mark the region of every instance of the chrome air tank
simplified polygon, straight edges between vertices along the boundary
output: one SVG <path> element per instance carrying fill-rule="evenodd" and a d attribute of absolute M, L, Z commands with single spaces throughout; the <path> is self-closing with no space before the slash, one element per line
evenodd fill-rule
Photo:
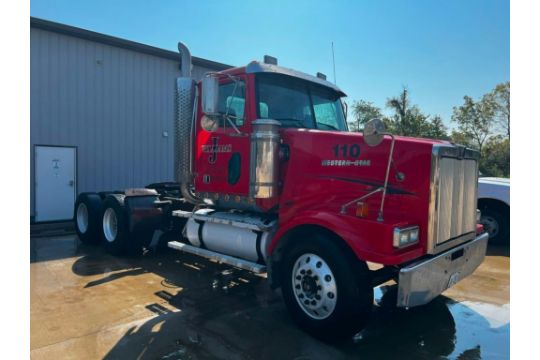
<path fill-rule="evenodd" d="M 233 212 L 217 212 L 212 209 L 202 209 L 195 212 L 188 220 L 186 226 L 186 235 L 191 245 L 203 248 L 220 253 L 260 263 L 264 263 L 266 257 L 268 244 L 275 228 L 275 220 L 269 220 L 258 215 Z"/>

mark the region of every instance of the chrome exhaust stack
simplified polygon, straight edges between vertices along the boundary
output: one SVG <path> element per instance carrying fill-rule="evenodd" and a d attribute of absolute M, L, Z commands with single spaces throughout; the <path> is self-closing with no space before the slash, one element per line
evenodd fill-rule
<path fill-rule="evenodd" d="M 178 48 L 181 58 L 181 77 L 177 78 L 176 85 L 176 105 L 175 138 L 174 148 L 175 156 L 175 164 L 174 168 L 176 181 L 180 184 L 180 189 L 183 197 L 191 203 L 196 204 L 201 203 L 201 200 L 193 194 L 192 187 L 192 151 L 194 131 L 194 123 L 196 116 L 196 104 L 198 100 L 198 91 L 194 80 L 191 76 L 191 71 L 192 65 L 190 52 L 186 45 L 179 41 Z"/>

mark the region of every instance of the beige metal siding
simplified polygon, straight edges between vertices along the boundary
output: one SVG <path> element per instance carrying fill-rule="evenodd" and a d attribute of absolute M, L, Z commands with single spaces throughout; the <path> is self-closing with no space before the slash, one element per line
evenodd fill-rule
<path fill-rule="evenodd" d="M 78 192 L 111 190 L 143 186 L 149 183 L 174 180 L 173 161 L 175 98 L 175 80 L 180 74 L 178 61 L 147 54 L 36 28 L 31 28 L 31 155 L 34 145 L 75 146 L 78 150 Z M 34 158 L 31 162 L 31 212 L 34 213 Z M 199 79 L 203 73 L 210 70 L 195 66 L 192 73 Z"/>

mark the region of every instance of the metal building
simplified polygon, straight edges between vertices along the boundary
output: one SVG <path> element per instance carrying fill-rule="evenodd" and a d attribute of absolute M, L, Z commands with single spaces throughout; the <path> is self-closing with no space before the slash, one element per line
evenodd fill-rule
<path fill-rule="evenodd" d="M 36 18 L 31 18 L 31 62 L 31 109 L 30 113 L 31 175 L 31 221 L 57 221 L 71 218 L 76 195 L 81 192 L 111 190 L 145 186 L 151 182 L 174 181 L 173 146 L 175 107 L 175 80 L 180 74 L 180 57 L 178 53 L 114 37 Z M 193 74 L 198 79 L 206 72 L 227 69 L 228 65 L 193 57 Z"/>

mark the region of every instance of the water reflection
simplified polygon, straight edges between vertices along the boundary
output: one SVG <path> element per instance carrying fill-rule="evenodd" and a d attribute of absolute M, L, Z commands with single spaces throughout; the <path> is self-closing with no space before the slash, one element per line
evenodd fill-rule
<path fill-rule="evenodd" d="M 467 360 L 501 358 L 509 358 L 509 327 L 505 307 L 501 307 L 498 320 L 489 316 L 497 306 L 486 304 L 458 303 L 442 296 L 425 306 L 406 310 L 395 307 L 395 287 L 377 289 L 378 296 L 371 322 L 365 330 L 348 343 L 336 345 L 322 343 L 301 332 L 291 323 L 285 310 L 280 301 L 276 300 L 259 307 L 263 299 L 256 297 L 257 292 L 248 291 L 246 285 L 241 285 L 233 291 L 213 291 L 213 299 L 200 302 L 186 300 L 195 296 L 187 291 L 166 299 L 183 311 L 173 314 L 168 313 L 153 319 L 136 330 L 130 331 L 105 358 L 114 358 L 137 346 L 145 352 L 133 354 L 148 359 L 175 354 L 182 354 L 182 358 L 191 358 L 318 359 L 451 359 Z M 150 331 L 156 323 L 161 323 L 159 334 Z M 168 345 L 164 345 L 173 333 L 176 346 L 169 341 Z M 484 305 L 490 310 L 487 314 Z"/>
<path fill-rule="evenodd" d="M 448 298 L 441 296 L 424 306 L 407 310 L 394 307 L 397 288 L 384 286 L 376 289 L 377 304 L 370 325 L 355 338 L 355 343 L 346 349 L 347 354 L 369 359 L 394 359 L 398 357 L 416 359 L 455 359 L 464 360 L 502 358 L 509 358 L 509 305 L 501 306 L 489 304 L 468 302 L 456 302 Z"/>
<path fill-rule="evenodd" d="M 111 300 L 115 292 L 127 285 L 136 287 L 128 289 L 130 295 L 147 294 L 148 290 L 142 283 L 122 281 L 149 273 L 157 274 L 170 289 L 155 293 L 155 304 L 145 304 L 149 318 L 125 328 L 123 335 L 105 357 L 109 359 L 137 358 L 144 359 L 168 358 L 173 359 L 181 358 L 202 359 L 206 358 L 305 359 L 455 359 L 463 360 L 509 358 L 509 305 L 502 306 L 470 301 L 457 302 L 442 296 L 425 306 L 406 310 L 395 307 L 396 286 L 377 287 L 372 318 L 367 328 L 352 340 L 344 344 L 335 345 L 319 342 L 299 330 L 290 320 L 279 293 L 270 291 L 264 280 L 242 271 L 223 271 L 229 268 L 208 262 L 199 258 L 168 251 L 137 258 L 115 258 L 104 253 L 102 249 L 78 247 L 68 240 L 57 243 L 37 243 L 35 262 L 55 258 L 59 247 L 63 256 L 78 256 L 70 268 L 85 291 L 109 292 L 107 284 L 115 284 L 111 289 Z"/>

